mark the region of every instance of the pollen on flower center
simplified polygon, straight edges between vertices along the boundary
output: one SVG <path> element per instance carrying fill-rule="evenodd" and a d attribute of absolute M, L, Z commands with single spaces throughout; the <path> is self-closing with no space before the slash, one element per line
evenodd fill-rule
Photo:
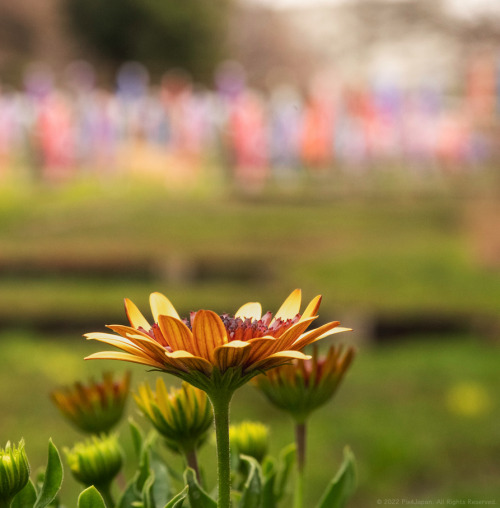
<path fill-rule="evenodd" d="M 275 318 L 274 321 L 272 312 L 266 312 L 261 319 L 241 318 L 225 313 L 219 315 L 223 324 L 226 329 L 229 341 L 247 341 L 251 339 L 267 336 L 271 336 L 276 338 L 280 336 L 289 328 L 300 320 L 301 315 L 299 314 L 290 319 Z M 182 320 L 192 331 L 192 324 L 197 312 L 191 312 L 189 319 Z"/>

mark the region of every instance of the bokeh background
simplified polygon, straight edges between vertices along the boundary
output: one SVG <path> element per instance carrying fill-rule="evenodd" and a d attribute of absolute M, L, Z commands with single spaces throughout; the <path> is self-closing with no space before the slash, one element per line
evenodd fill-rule
<path fill-rule="evenodd" d="M 341 461 L 343 445 L 350 444 L 359 462 L 359 487 L 352 506 L 373 507 L 378 499 L 421 500 L 432 506 L 468 499 L 500 503 L 499 351 L 500 325 L 500 8 L 496 1 L 378 0 L 313 1 L 187 0 L 179 2 L 152 0 L 0 0 L 0 441 L 25 439 L 33 468 L 44 465 L 49 436 L 62 449 L 80 437 L 60 417 L 48 398 L 52 388 L 107 371 L 133 370 L 134 384 L 156 377 L 138 367 L 82 360 L 97 348 L 82 339 L 84 332 L 103 330 L 105 324 L 124 323 L 123 298 L 128 296 L 146 312 L 149 292 L 165 292 L 183 315 L 201 307 L 229 313 L 247 301 L 261 301 L 265 310 L 275 310 L 292 289 L 302 287 L 306 299 L 324 294 L 320 321 L 336 319 L 355 330 L 337 340 L 357 344 L 359 354 L 336 399 L 317 413 L 311 422 L 307 492 L 308 506 L 313 506 Z M 292 424 L 250 387 L 235 396 L 233 420 L 260 419 L 271 424 L 273 453 L 293 439 Z M 77 485 L 67 476 L 63 491 L 69 507 L 76 498 Z M 213 458 L 213 443 L 203 452 L 208 465 Z M 145 426 L 131 402 L 127 411 Z M 126 443 L 128 436 L 125 424 L 120 431 Z"/>

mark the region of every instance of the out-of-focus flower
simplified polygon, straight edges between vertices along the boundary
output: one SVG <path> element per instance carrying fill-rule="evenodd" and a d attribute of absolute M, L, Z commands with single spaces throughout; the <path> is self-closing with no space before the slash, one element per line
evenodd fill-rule
<path fill-rule="evenodd" d="M 355 354 L 354 349 L 350 347 L 345 350 L 338 346 L 332 346 L 325 357 L 320 357 L 316 348 L 311 359 L 294 361 L 293 364 L 281 366 L 255 378 L 253 383 L 275 406 L 291 414 L 297 423 L 303 423 L 312 412 L 324 404 L 333 396 L 350 365 Z"/>
<path fill-rule="evenodd" d="M 213 424 L 213 411 L 207 396 L 204 392 L 183 381 L 181 388 L 171 388 L 169 393 L 162 378 L 157 378 L 155 393 L 146 382 L 138 387 L 138 393 L 134 395 L 134 399 L 144 415 L 148 418 L 155 428 L 165 440 L 168 447 L 179 453 L 183 453 L 187 455 L 198 448 L 205 440 Z"/>
<path fill-rule="evenodd" d="M 481 384 L 474 382 L 461 382 L 452 387 L 448 392 L 447 397 L 447 404 L 449 409 L 454 413 L 462 416 L 474 418 L 486 414 L 490 411 L 492 404 L 492 399 L 486 388 Z"/>
<path fill-rule="evenodd" d="M 119 348 L 122 352 L 105 351 L 91 355 L 87 359 L 117 359 L 143 364 L 175 375 L 204 390 L 212 396 L 215 390 L 224 390 L 230 394 L 257 374 L 286 363 L 294 359 L 308 359 L 301 351 L 306 346 L 331 334 L 348 329 L 339 327 L 339 322 L 331 322 L 306 333 L 308 327 L 315 318 L 322 297 L 316 296 L 300 315 L 301 291 L 297 289 L 291 293 L 273 317 L 271 313 L 262 314 L 261 304 L 254 302 L 248 303 L 239 308 L 234 316 L 226 314 L 219 315 L 209 310 L 201 310 L 191 313 L 189 320 L 182 320 L 169 300 L 159 293 L 152 293 L 150 300 L 154 323 L 150 324 L 134 304 L 129 299 L 125 300 L 126 312 L 131 326 L 111 325 L 107 327 L 120 335 L 97 332 L 86 334 L 86 338 L 97 340 Z"/>
<path fill-rule="evenodd" d="M 91 380 L 86 384 L 78 382 L 73 385 L 54 390 L 51 394 L 51 398 L 62 414 L 78 428 L 85 432 L 94 434 L 107 433 L 119 422 L 123 415 L 126 402 L 128 397 L 130 384 L 130 373 L 126 372 L 120 380 L 114 380 L 112 373 L 103 373 L 102 383 Z"/>
<path fill-rule="evenodd" d="M 84 442 L 77 443 L 72 449 L 65 449 L 66 458 L 70 469 L 76 480 L 87 486 L 93 485 L 97 488 L 106 490 L 120 470 L 123 463 L 123 455 L 116 436 L 114 435 L 93 436 Z"/>
<path fill-rule="evenodd" d="M 30 468 L 24 447 L 24 442 L 22 439 L 17 448 L 8 441 L 4 449 L 0 449 L 0 498 L 2 506 L 10 506 L 11 501 L 17 493 L 21 491 L 29 481 Z"/>
<path fill-rule="evenodd" d="M 259 422 L 245 421 L 237 425 L 230 426 L 230 444 L 234 453 L 251 456 L 261 463 L 266 455 L 268 451 L 269 430 L 267 426 Z"/>

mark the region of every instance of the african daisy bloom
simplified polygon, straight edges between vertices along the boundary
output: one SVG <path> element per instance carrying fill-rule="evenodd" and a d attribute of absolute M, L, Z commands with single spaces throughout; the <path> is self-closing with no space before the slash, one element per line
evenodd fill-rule
<path fill-rule="evenodd" d="M 244 384 L 253 376 L 294 359 L 308 359 L 301 351 L 304 347 L 331 334 L 347 330 L 339 326 L 338 321 L 328 323 L 314 330 L 305 332 L 316 317 L 322 296 L 315 297 L 300 315 L 301 291 L 297 289 L 291 293 L 274 316 L 269 312 L 263 315 L 261 305 L 255 302 L 245 304 L 239 308 L 233 316 L 226 314 L 219 315 L 209 310 L 201 310 L 191 313 L 189 319 L 181 319 L 171 302 L 161 293 L 151 293 L 150 303 L 154 321 L 151 325 L 131 300 L 125 299 L 125 306 L 130 326 L 112 325 L 107 326 L 119 335 L 97 332 L 85 334 L 87 338 L 105 343 L 122 350 L 122 352 L 105 351 L 90 355 L 87 359 L 110 359 L 130 361 L 170 373 L 202 389 L 208 393 L 216 386 L 223 386 L 233 390 Z"/>
<path fill-rule="evenodd" d="M 338 321 L 330 322 L 310 331 L 305 331 L 317 317 L 321 296 L 316 296 L 301 313 L 301 291 L 297 288 L 285 300 L 274 316 L 269 311 L 263 315 L 260 303 L 252 302 L 244 304 L 233 315 L 225 314 L 219 315 L 210 310 L 199 310 L 190 314 L 189 319 L 181 319 L 171 302 L 161 293 L 153 293 L 150 297 L 150 305 L 154 320 L 151 325 L 131 300 L 125 299 L 125 308 L 131 326 L 115 325 L 108 326 L 115 334 L 97 332 L 86 334 L 86 338 L 106 343 L 122 351 L 105 351 L 90 355 L 87 359 L 103 359 L 122 360 L 141 364 L 174 375 L 206 392 L 213 406 L 217 446 L 218 474 L 218 508 L 229 508 L 231 504 L 231 489 L 229 429 L 229 405 L 234 392 L 256 375 L 294 360 L 303 360 L 311 358 L 301 352 L 304 347 L 334 333 L 348 330 L 340 327 Z"/>
<path fill-rule="evenodd" d="M 114 379 L 112 373 L 103 373 L 102 382 L 97 382 L 91 379 L 86 383 L 77 382 L 73 385 L 59 388 L 51 392 L 51 399 L 65 417 L 78 428 L 84 432 L 96 434 L 107 433 L 119 422 L 123 415 L 126 402 L 129 394 L 130 380 L 130 373 L 126 372 L 120 379 Z"/>

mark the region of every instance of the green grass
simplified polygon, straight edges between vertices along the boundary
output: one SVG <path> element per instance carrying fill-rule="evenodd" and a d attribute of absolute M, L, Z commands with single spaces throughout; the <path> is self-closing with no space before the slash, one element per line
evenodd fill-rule
<path fill-rule="evenodd" d="M 361 349 L 336 398 L 314 414 L 310 423 L 307 477 L 307 506 L 312 506 L 340 463 L 344 445 L 350 445 L 358 459 L 359 487 L 353 505 L 361 508 L 373 506 L 377 498 L 461 498 L 484 499 L 498 495 L 497 480 L 500 470 L 497 458 L 500 451 L 500 409 L 497 396 L 499 349 L 479 342 L 474 338 L 427 337 L 378 349 Z M 25 438 L 31 463 L 35 469 L 45 463 L 48 437 L 52 437 L 60 449 L 73 443 L 81 437 L 60 417 L 48 398 L 49 391 L 57 386 L 100 374 L 101 370 L 132 368 L 134 385 L 145 380 L 153 383 L 157 374 L 147 372 L 142 367 L 110 362 L 85 362 L 81 359 L 97 347 L 77 337 L 61 337 L 56 340 L 27 333 L 11 333 L 1 334 L 2 353 L 0 361 L 0 407 L 4 408 L 0 426 L 3 441 Z M 251 387 L 245 387 L 235 394 L 232 420 L 253 419 L 268 423 L 271 428 L 271 452 L 275 453 L 294 438 L 290 419 L 273 408 Z M 448 404 L 451 391 L 465 383 L 479 388 L 489 402 L 475 414 Z M 213 482 L 213 444 L 209 443 L 201 455 L 209 480 Z M 63 494 L 69 498 L 75 497 L 78 487 L 68 474 Z M 131 402 L 127 412 L 147 428 Z M 122 424 L 121 435 L 126 447 L 130 445 L 127 427 Z M 167 376 L 166 380 L 176 384 L 175 378 Z M 178 463 L 177 459 L 168 454 L 169 460 Z"/>
<path fill-rule="evenodd" d="M 269 309 L 294 287 L 300 286 L 310 294 L 319 292 L 325 295 L 324 309 L 330 313 L 353 308 L 375 313 L 419 313 L 431 311 L 496 316 L 500 303 L 500 273 L 481 265 L 477 257 L 466 211 L 473 205 L 443 193 L 423 199 L 392 194 L 386 199 L 337 196 L 326 198 L 318 193 L 243 198 L 235 194 L 216 195 L 209 193 L 188 197 L 173 196 L 161 188 L 142 185 L 100 185 L 81 184 L 62 189 L 17 188 L 0 196 L 0 264 L 5 267 L 0 292 L 0 317 L 11 320 L 36 319 L 41 315 L 87 316 L 95 320 L 105 314 L 118 315 L 118 301 L 127 296 L 146 302 L 145 294 L 152 290 L 164 291 L 174 299 L 182 312 L 187 312 L 195 306 L 208 306 L 226 311 L 241 297 L 261 300 Z M 92 270 L 103 266 L 121 266 L 123 272 L 113 279 L 103 278 Z M 56 271 L 60 264 L 89 268 L 78 275 Z M 23 275 L 23 270 L 30 266 L 41 273 Z"/>

